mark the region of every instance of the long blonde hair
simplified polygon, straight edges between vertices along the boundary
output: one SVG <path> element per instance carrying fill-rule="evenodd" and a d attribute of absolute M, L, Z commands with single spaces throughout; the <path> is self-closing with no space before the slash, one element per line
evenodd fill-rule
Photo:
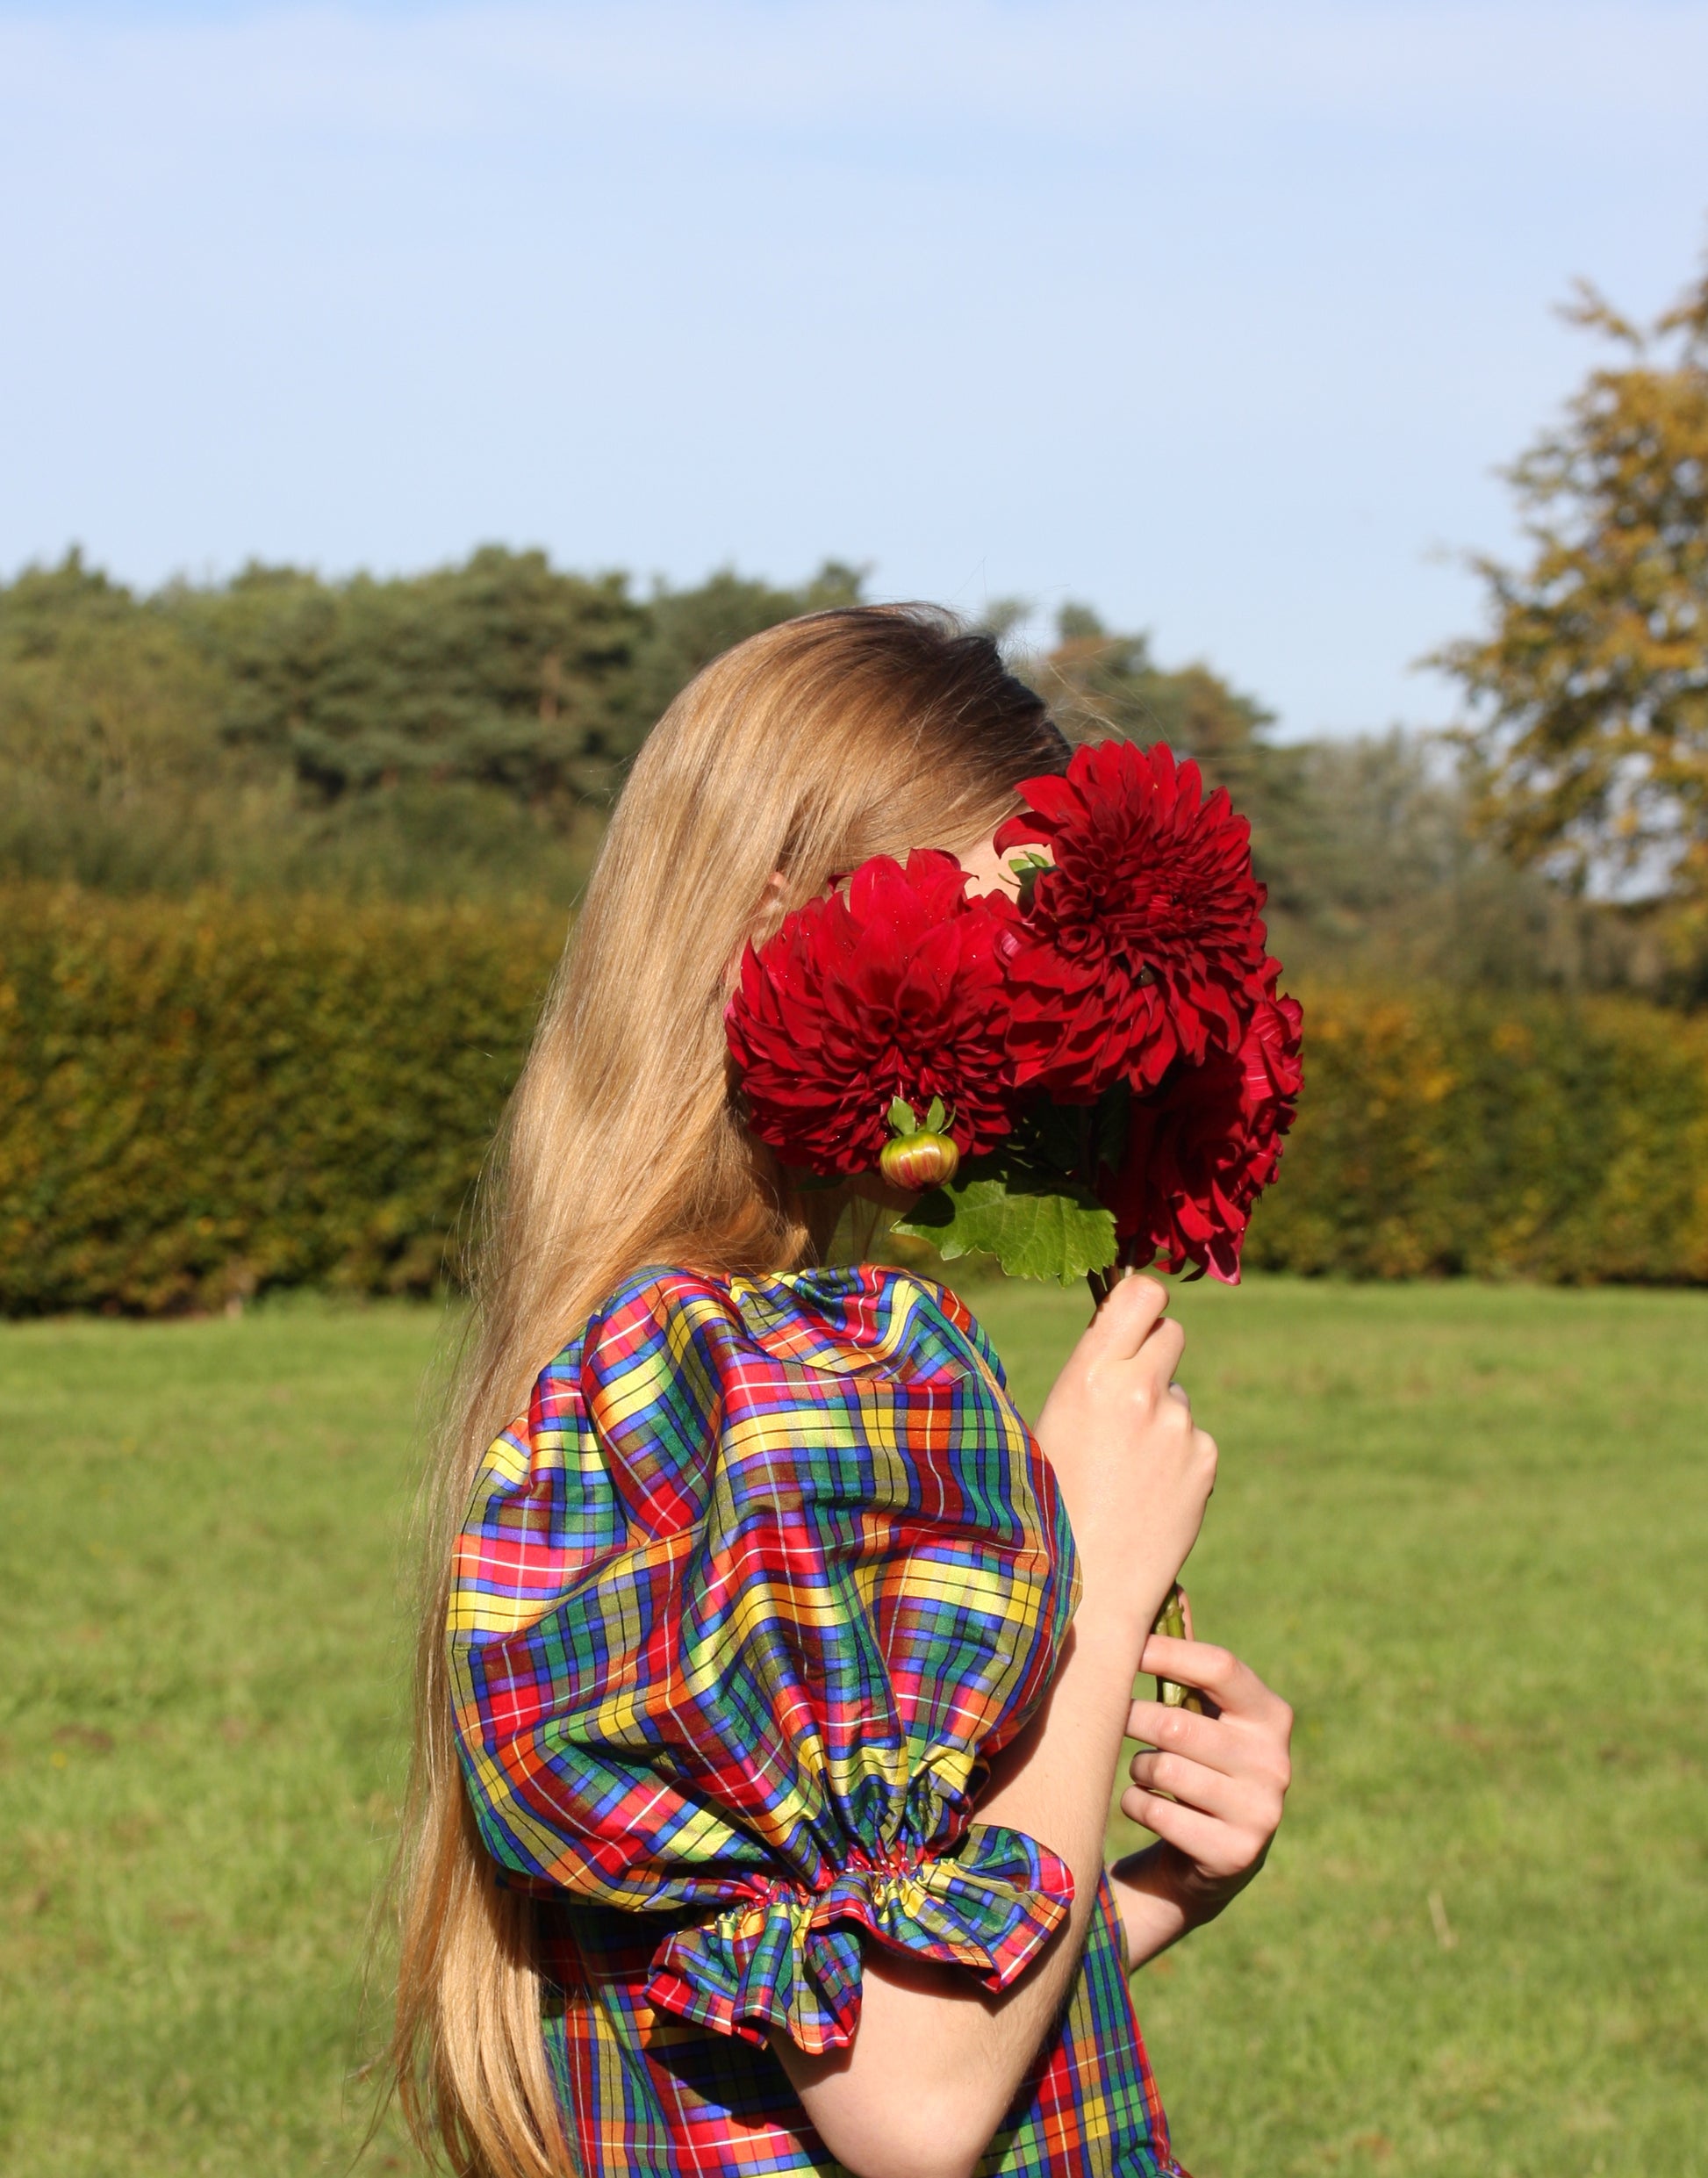
<path fill-rule="evenodd" d="M 646 1262 L 677 1261 L 729 1274 L 788 1269 L 809 1251 L 800 1205 L 771 1158 L 744 1131 L 729 1097 L 722 1020 L 730 965 L 744 943 L 871 854 L 972 844 L 1013 809 L 1020 779 L 1061 767 L 1066 750 L 1039 698 L 1005 671 L 994 643 L 931 608 L 892 606 L 817 613 L 757 635 L 712 663 L 677 698 L 648 739 L 618 805 L 479 1193 L 470 1330 L 427 1482 L 426 1574 L 417 1657 L 414 1757 L 399 1868 L 401 1937 L 391 2068 L 413 2136 L 467 2178 L 556 2178 L 571 2167 L 545 2062 L 529 1901 L 501 1887 L 472 1824 L 453 1733 L 444 1632 L 453 1542 L 485 1446 L 524 1408 L 534 1377 L 622 1276 Z"/>

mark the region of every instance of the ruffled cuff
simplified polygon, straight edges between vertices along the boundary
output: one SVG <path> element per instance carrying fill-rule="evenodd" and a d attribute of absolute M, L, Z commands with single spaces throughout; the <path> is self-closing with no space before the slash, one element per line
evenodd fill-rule
<path fill-rule="evenodd" d="M 1003 1989 L 1021 1974 L 1068 1917 L 1073 1897 L 1073 1875 L 1064 1861 L 1023 1833 L 1000 1826 L 974 1826 L 952 1854 L 894 1864 L 857 1851 L 817 1893 L 780 1883 L 702 1925 L 677 1931 L 662 1944 L 652 1962 L 647 1995 L 656 2006 L 716 2031 L 763 2045 L 770 2031 L 781 2031 L 809 2055 L 850 2042 L 858 2023 L 862 1983 L 861 1931 L 912 1957 L 966 1966 L 988 1989 Z"/>

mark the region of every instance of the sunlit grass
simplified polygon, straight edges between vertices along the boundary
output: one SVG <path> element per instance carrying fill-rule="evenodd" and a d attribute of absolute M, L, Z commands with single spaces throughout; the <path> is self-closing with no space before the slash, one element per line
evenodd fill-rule
<path fill-rule="evenodd" d="M 398 1764 L 402 1650 L 397 1567 L 419 1385 L 435 1332 L 431 1314 L 401 1306 L 342 1312 L 310 1306 L 263 1312 L 241 1323 L 12 1326 L 0 1332 L 0 1439 L 4 1442 L 6 1671 L 0 1690 L 4 1899 L 0 1916 L 0 2166 L 11 2178 L 111 2178 L 202 2172 L 284 2178 L 340 2167 L 360 2137 L 364 2104 L 345 2084 L 358 2053 L 356 2019 L 367 1903 L 384 1865 Z"/>
<path fill-rule="evenodd" d="M 1198 2178 L 1274 2178 L 1309 2172 L 1694 2174 L 1708 2169 L 1708 1295 L 1272 1283 L 1180 1297 L 1192 1334 L 1184 1375 L 1224 1449 L 1221 1480 L 1189 1577 L 1200 1631 L 1239 1649 L 1296 1707 L 1296 1786 L 1270 1867 L 1226 1918 L 1138 1979 L 1139 2002 L 1183 2160 Z M 1023 1329 L 1033 1302 L 1015 1288 L 983 1297 L 1023 1397 L 1037 1396 L 1051 1341 Z"/>
<path fill-rule="evenodd" d="M 1184 1375 L 1224 1448 L 1223 1477 L 1189 1580 L 1202 1629 L 1239 1648 L 1298 1708 L 1298 1783 L 1271 1867 L 1226 1919 L 1141 1976 L 1136 1987 L 1182 2157 L 1199 2178 L 1277 2178 L 1317 2172 L 1701 2174 L 1708 2052 L 1708 1295 L 1271 1283 L 1180 1296 L 1194 1335 Z M 0 2160 L 9 2178 L 266 2178 L 341 2170 L 360 2138 L 367 2103 L 353 2087 L 363 1934 L 398 1784 L 403 1648 L 398 1571 L 421 1378 L 439 1330 L 428 1311 L 295 1305 L 226 1321 L 157 1326 L 61 1323 L 0 1328 L 6 1670 L 0 1713 Z M 971 1294 L 1032 1403 L 1086 1311 L 1077 1296 L 982 1285 Z M 375 2165 L 410 2167 L 388 2131 Z"/>

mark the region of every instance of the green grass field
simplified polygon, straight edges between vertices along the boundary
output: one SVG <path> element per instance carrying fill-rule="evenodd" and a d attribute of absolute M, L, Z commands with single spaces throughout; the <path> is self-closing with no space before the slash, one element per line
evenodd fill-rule
<path fill-rule="evenodd" d="M 1708 2174 L 1708 1295 L 1257 1282 L 1241 1292 L 1187 1290 L 1188 1382 L 1223 1448 L 1222 1481 L 1189 1578 L 1201 1629 L 1238 1648 L 1297 1707 L 1297 1778 L 1288 1822 L 1266 1873 L 1227 1917 L 1139 1977 L 1140 2004 L 1183 2160 L 1201 2178 L 1307 2174 Z M 0 1327 L 4 1675 L 0 1711 L 0 2167 L 10 2178 L 279 2178 L 343 2170 L 361 2136 L 361 1958 L 400 1765 L 399 1561 L 421 1379 L 440 1330 L 428 1311 L 298 1303 L 225 1320 L 148 1326 L 77 1321 Z M 972 1294 L 1032 1403 L 1085 1313 L 1078 1298 L 1010 1287 Z M 373 2167 L 414 2168 L 388 2130 Z"/>

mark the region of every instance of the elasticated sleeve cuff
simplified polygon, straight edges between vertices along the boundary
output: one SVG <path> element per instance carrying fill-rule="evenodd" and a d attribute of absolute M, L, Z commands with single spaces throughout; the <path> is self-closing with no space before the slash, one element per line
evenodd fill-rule
<path fill-rule="evenodd" d="M 1068 1918 L 1073 1898 L 1073 1877 L 1062 1859 L 1020 1831 L 983 1824 L 971 1828 L 957 1849 L 938 1858 L 886 1859 L 856 1850 L 824 1887 L 815 1892 L 779 1882 L 702 1924 L 672 1933 L 655 1954 L 647 1993 L 653 2004 L 705 2027 L 762 2045 L 771 2033 L 784 2034 L 808 2055 L 845 2045 L 855 2037 L 861 2002 L 863 1935 L 911 1957 L 965 1967 L 989 1990 L 1006 1988 L 1031 1964 Z"/>

